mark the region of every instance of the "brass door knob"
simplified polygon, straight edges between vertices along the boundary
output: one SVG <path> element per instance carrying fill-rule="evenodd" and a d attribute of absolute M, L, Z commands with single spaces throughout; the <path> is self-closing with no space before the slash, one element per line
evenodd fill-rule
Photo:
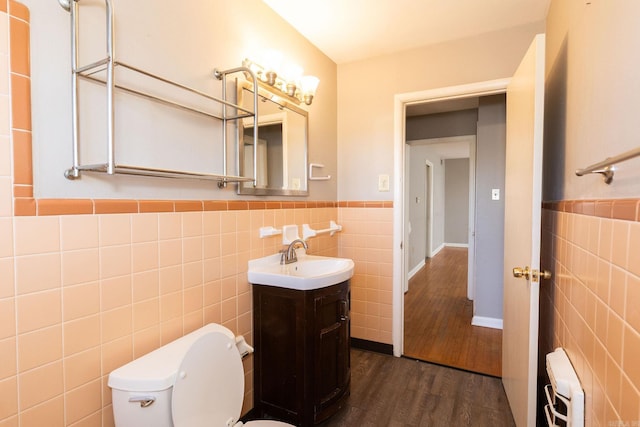
<path fill-rule="evenodd" d="M 523 267 L 525 268 L 517 267 L 513 268 L 512 273 L 513 271 L 513 276 L 517 278 L 521 278 L 523 277 L 527 280 L 529 280 L 531 272 L 529 266 Z"/>
<path fill-rule="evenodd" d="M 533 270 L 528 266 L 523 268 L 521 267 L 517 267 L 513 268 L 512 272 L 514 277 L 518 278 L 522 278 L 524 277 L 527 281 L 531 278 L 534 282 L 538 282 L 541 279 L 549 279 L 552 277 L 552 273 L 550 271 L 546 270 L 539 271 L 534 269 Z"/>

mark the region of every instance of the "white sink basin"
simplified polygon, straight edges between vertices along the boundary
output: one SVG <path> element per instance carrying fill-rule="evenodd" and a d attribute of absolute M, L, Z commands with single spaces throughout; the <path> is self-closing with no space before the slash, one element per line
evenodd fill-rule
<path fill-rule="evenodd" d="M 350 259 L 307 255 L 304 249 L 296 249 L 298 261 L 287 265 L 280 265 L 281 254 L 276 254 L 249 261 L 248 280 L 251 284 L 267 285 L 300 290 L 311 290 L 338 284 L 353 277 L 354 262 Z"/>

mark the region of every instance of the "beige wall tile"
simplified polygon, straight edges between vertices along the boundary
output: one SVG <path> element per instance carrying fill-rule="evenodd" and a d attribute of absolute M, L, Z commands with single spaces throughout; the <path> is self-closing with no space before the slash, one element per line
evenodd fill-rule
<path fill-rule="evenodd" d="M 10 378 L 0 381 L 0 398 L 2 402 L 0 406 L 0 420 L 18 413 L 18 401 L 17 397 L 18 393 L 17 381 L 17 377 L 10 377 Z"/>
<path fill-rule="evenodd" d="M 159 237 L 159 223 L 158 214 L 154 213 L 143 213 L 145 214 L 132 215 L 131 219 L 132 233 L 132 242 L 135 243 L 150 242 L 157 241 Z"/>
<path fill-rule="evenodd" d="M 183 262 L 188 263 L 188 262 L 199 261 L 203 259 L 203 242 L 202 237 L 191 237 L 182 239 Z"/>
<path fill-rule="evenodd" d="M 119 308 L 101 313 L 102 333 L 102 342 L 105 343 L 114 340 L 129 336 L 132 334 L 132 307 L 128 305 Z"/>
<path fill-rule="evenodd" d="M 8 257 L 14 255 L 13 234 L 13 218 L 0 218 L 0 258 L 4 257 Z"/>
<path fill-rule="evenodd" d="M 628 263 L 629 271 L 636 275 L 636 276 L 640 276 L 640 222 L 637 222 L 630 224 L 630 230 L 628 248 Z"/>
<path fill-rule="evenodd" d="M 132 291 L 131 276 L 121 276 L 110 279 L 104 279 L 101 283 L 100 290 L 101 288 L 101 311 L 107 311 L 131 304 L 132 300 Z"/>
<path fill-rule="evenodd" d="M 202 212 L 187 212 L 182 214 L 182 237 L 190 237 L 201 236 L 203 232 L 203 219 Z"/>
<path fill-rule="evenodd" d="M 158 214 L 159 234 L 159 239 L 162 240 L 173 239 L 177 239 L 181 238 L 182 230 L 182 218 L 180 214 L 172 213 L 162 213 Z"/>
<path fill-rule="evenodd" d="M 182 266 L 178 265 L 178 266 L 167 267 L 159 269 L 159 283 L 160 295 L 164 295 L 178 291 L 182 289 Z"/>
<path fill-rule="evenodd" d="M 136 332 L 152 327 L 155 325 L 159 324 L 160 316 L 159 309 L 160 311 L 160 300 L 157 298 L 153 298 L 133 305 L 133 330 Z"/>
<path fill-rule="evenodd" d="M 59 324 L 54 326 L 23 334 L 18 336 L 18 367 L 21 372 L 35 368 L 51 362 L 57 361 L 62 358 L 62 326 Z"/>
<path fill-rule="evenodd" d="M 183 313 L 183 295 L 181 291 L 160 296 L 160 311 L 161 321 L 164 322 L 174 319 L 182 317 Z"/>
<path fill-rule="evenodd" d="M 0 339 L 9 338 L 15 336 L 16 329 L 15 316 L 16 311 L 14 298 L 7 298 L 5 299 L 0 299 Z"/>
<path fill-rule="evenodd" d="M 126 245 L 124 246 L 116 246 L 102 247 L 100 250 L 100 272 L 102 278 L 111 278 L 130 274 L 132 268 L 131 245 Z"/>
<path fill-rule="evenodd" d="M 14 262 L 14 258 L 10 257 L 11 258 L 0 258 L 0 299 L 14 296 L 15 294 Z"/>
<path fill-rule="evenodd" d="M 100 254 L 97 248 L 65 252 L 62 253 L 62 285 L 66 286 L 97 281 L 100 277 Z"/>
<path fill-rule="evenodd" d="M 188 263 L 183 264 L 183 284 L 184 288 L 188 288 L 194 286 L 201 285 L 203 282 L 203 263 L 201 261 Z"/>
<path fill-rule="evenodd" d="M 0 355 L 2 355 L 2 362 L 0 365 L 0 380 L 4 380 L 8 378 L 16 375 L 17 371 L 17 356 L 16 338 L 12 337 L 6 339 L 0 340 Z M 0 396 L 0 401 L 2 398 Z"/>
<path fill-rule="evenodd" d="M 61 247 L 63 251 L 67 251 L 83 249 L 97 248 L 99 243 L 99 216 L 95 215 L 64 215 L 60 217 L 61 231 Z"/>
<path fill-rule="evenodd" d="M 121 338 L 106 343 L 102 345 L 102 358 L 103 366 L 102 368 L 105 375 L 118 368 L 128 363 L 133 360 L 133 339 L 131 335 L 128 335 Z"/>
<path fill-rule="evenodd" d="M 66 390 L 71 390 L 88 383 L 101 377 L 101 352 L 100 347 L 94 347 L 89 350 L 77 353 L 64 359 L 64 382 Z"/>
<path fill-rule="evenodd" d="M 55 325 L 61 322 L 62 317 L 61 308 L 61 290 L 52 290 L 50 291 L 30 294 L 23 296 L 17 297 L 16 301 L 17 325 L 17 331 L 20 334 Z"/>
<path fill-rule="evenodd" d="M 220 212 L 203 212 L 203 235 L 211 235 L 220 234 Z"/>
<path fill-rule="evenodd" d="M 15 276 L 17 294 L 22 295 L 35 292 L 59 288 L 61 285 L 61 257 L 60 253 L 45 254 L 15 257 L 16 277 Z"/>
<path fill-rule="evenodd" d="M 159 266 L 164 267 L 181 264 L 182 260 L 182 244 L 181 240 L 175 239 L 170 240 L 164 240 L 159 242 Z"/>
<path fill-rule="evenodd" d="M 159 270 L 152 270 L 139 273 L 134 273 L 132 281 L 132 301 L 137 302 L 152 298 L 158 297 L 159 293 Z"/>
<path fill-rule="evenodd" d="M 135 333 L 134 336 L 134 358 L 138 358 L 160 347 L 161 343 L 160 338 L 160 327 L 157 325 L 152 327 Z"/>
<path fill-rule="evenodd" d="M 100 287 L 98 282 L 89 283 L 73 286 L 68 286 L 63 289 L 63 321 L 68 321 L 99 313 L 100 309 Z"/>
<path fill-rule="evenodd" d="M 627 252 L 629 232 L 629 225 L 627 221 L 619 221 L 613 221 L 612 244 L 612 257 L 611 259 L 612 263 L 622 268 L 627 268 Z"/>
<path fill-rule="evenodd" d="M 159 250 L 158 243 L 154 241 L 154 242 L 132 244 L 132 270 L 134 273 L 156 269 L 158 268 L 159 262 Z"/>
<path fill-rule="evenodd" d="M 69 356 L 95 347 L 99 345 L 101 340 L 100 315 L 96 314 L 91 316 L 63 323 L 64 343 L 64 355 Z"/>
<path fill-rule="evenodd" d="M 131 243 L 131 216 L 128 214 L 115 214 L 113 215 L 101 215 L 99 218 L 99 241 L 101 246 L 125 245 Z"/>
<path fill-rule="evenodd" d="M 54 427 L 64 427 L 64 400 L 62 396 L 58 396 L 41 404 L 30 408 L 21 412 L 20 417 L 20 425 L 26 427 L 26 426 L 33 427 L 41 426 Z"/>
<path fill-rule="evenodd" d="M 69 391 L 65 394 L 66 406 L 66 422 L 70 424 L 75 422 L 101 409 L 101 380 L 95 380 L 76 389 Z"/>
<path fill-rule="evenodd" d="M 62 365 L 62 361 L 58 361 L 23 373 L 19 375 L 19 382 L 20 386 L 19 393 L 19 401 L 21 409 L 26 409 L 58 396 L 62 394 L 64 389 L 63 384 Z"/>
<path fill-rule="evenodd" d="M 15 217 L 15 251 L 16 255 L 28 255 L 52 252 L 56 252 L 60 250 L 60 222 L 58 217 Z"/>

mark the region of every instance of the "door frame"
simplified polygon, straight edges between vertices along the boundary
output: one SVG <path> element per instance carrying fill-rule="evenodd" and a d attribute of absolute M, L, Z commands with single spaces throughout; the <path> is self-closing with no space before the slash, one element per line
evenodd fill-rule
<path fill-rule="evenodd" d="M 510 78 L 499 79 L 414 92 L 398 94 L 394 95 L 394 187 L 393 210 L 393 297 L 392 330 L 393 352 L 394 356 L 401 357 L 404 351 L 404 293 L 405 285 L 408 279 L 407 274 L 404 218 L 405 212 L 405 140 L 406 106 L 417 103 L 434 102 L 462 98 L 484 96 L 505 93 Z"/>

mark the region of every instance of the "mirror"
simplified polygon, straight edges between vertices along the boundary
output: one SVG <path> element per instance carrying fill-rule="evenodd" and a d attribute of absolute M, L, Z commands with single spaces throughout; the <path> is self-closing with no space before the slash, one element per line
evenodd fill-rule
<path fill-rule="evenodd" d="M 238 194 L 304 196 L 308 195 L 307 176 L 307 154 L 308 112 L 259 86 L 257 145 L 254 142 L 254 118 L 246 118 L 238 121 L 238 163 L 240 176 L 256 178 L 256 182 L 243 182 L 238 185 Z M 245 81 L 238 83 L 238 105 L 253 111 L 253 84 Z M 254 156 L 257 160 L 255 172 L 254 170 Z"/>

